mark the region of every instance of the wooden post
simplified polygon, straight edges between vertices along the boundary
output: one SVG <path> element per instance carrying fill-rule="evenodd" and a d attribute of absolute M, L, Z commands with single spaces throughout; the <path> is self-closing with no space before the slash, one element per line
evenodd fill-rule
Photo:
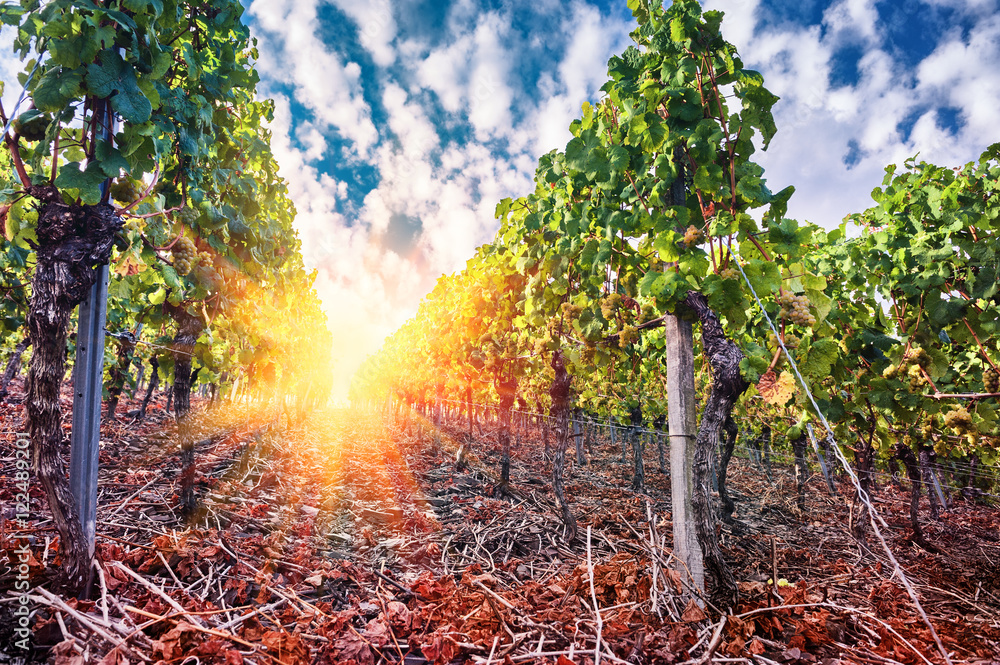
<path fill-rule="evenodd" d="M 668 394 L 668 427 L 670 442 L 671 497 L 673 524 L 674 555 L 682 574 L 689 574 L 694 587 L 704 592 L 704 569 L 703 556 L 695 530 L 692 502 L 693 489 L 692 469 L 697 420 L 696 415 L 694 380 L 693 333 L 692 323 L 673 315 L 667 315 L 664 320 L 666 347 Z"/>

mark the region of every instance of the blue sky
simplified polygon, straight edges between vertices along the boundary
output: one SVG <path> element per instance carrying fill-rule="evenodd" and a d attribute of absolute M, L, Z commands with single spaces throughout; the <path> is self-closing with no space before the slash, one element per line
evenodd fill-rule
<path fill-rule="evenodd" d="M 260 40 L 263 93 L 276 98 L 275 147 L 297 205 L 307 262 L 322 271 L 318 284 L 343 358 L 338 373 L 342 391 L 360 360 L 411 314 L 440 274 L 461 269 L 476 246 L 490 239 L 497 226 L 492 213 L 500 198 L 528 193 L 537 157 L 554 148 L 565 148 L 569 126 L 585 100 L 596 101 L 610 56 L 625 49 L 633 22 L 624 0 L 479 0 L 390 2 L 342 0 L 254 0 L 247 11 L 253 33 Z M 796 185 L 788 215 L 830 226 L 869 205 L 870 190 L 881 181 L 884 165 L 917 155 L 940 164 L 959 164 L 974 158 L 1000 135 L 1000 18 L 996 0 L 837 0 L 712 0 L 705 5 L 725 11 L 724 34 L 738 47 L 747 65 L 763 71 L 768 87 L 782 98 L 775 109 L 778 134 L 761 160 L 773 189 Z"/>
<path fill-rule="evenodd" d="M 440 274 L 461 269 L 475 247 L 489 240 L 497 226 L 492 213 L 500 198 L 528 193 L 538 156 L 566 144 L 569 126 L 584 101 L 596 101 L 609 57 L 627 47 L 632 21 L 624 0 L 244 0 L 260 53 L 261 93 L 276 100 L 273 146 L 295 202 L 306 263 L 321 270 L 317 284 L 342 358 L 337 377 L 342 392 L 359 362 L 410 315 Z M 788 216 L 828 225 L 868 206 L 870 191 L 881 181 L 884 165 L 915 155 L 940 164 L 963 164 L 1000 138 L 1000 0 L 710 0 L 706 7 L 725 10 L 724 35 L 737 46 L 747 65 L 763 72 L 767 86 L 781 98 L 775 108 L 778 133 L 767 152 L 758 156 L 773 190 L 796 185 Z M 0 31 L 0 80 L 13 81 L 20 67 L 9 54 L 12 30 Z M 17 86 L 8 86 L 2 101 L 9 108 Z"/>

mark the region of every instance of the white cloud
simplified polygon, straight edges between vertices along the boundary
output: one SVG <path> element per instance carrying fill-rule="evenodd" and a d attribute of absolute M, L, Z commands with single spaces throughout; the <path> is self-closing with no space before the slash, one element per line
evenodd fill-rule
<path fill-rule="evenodd" d="M 377 0 L 373 2 L 357 2 L 353 0 L 326 0 L 333 2 L 342 11 L 351 17 L 357 25 L 359 41 L 370 53 L 375 63 L 381 67 L 388 67 L 396 61 L 396 54 L 392 45 L 397 30 L 391 3 L 387 0 Z"/>
<path fill-rule="evenodd" d="M 258 38 L 260 57 L 256 66 L 263 76 L 275 82 L 293 86 L 296 101 L 310 110 L 319 122 L 335 129 L 350 142 L 359 155 L 365 156 L 378 140 L 378 133 L 371 119 L 371 112 L 364 99 L 360 76 L 360 66 L 351 62 L 343 63 L 337 55 L 329 51 L 317 35 L 317 0 L 271 0 L 252 4 L 248 12 L 255 20 L 252 33 Z"/>
<path fill-rule="evenodd" d="M 875 8 L 873 0 L 838 0 L 824 12 L 823 23 L 832 32 L 831 37 L 838 40 L 843 39 L 858 38 L 871 43 L 877 42 L 876 25 L 878 21 L 878 13 Z"/>
<path fill-rule="evenodd" d="M 797 191 L 790 204 L 789 215 L 830 226 L 840 222 L 844 215 L 871 207 L 870 191 L 881 182 L 886 163 L 901 163 L 918 152 L 921 159 L 942 164 L 959 164 L 975 158 L 992 140 L 1000 120 L 1000 76 L 993 64 L 1000 60 L 1000 18 L 985 10 L 993 1 L 965 11 L 979 17 L 964 42 L 958 30 L 946 33 L 932 53 L 913 72 L 882 46 L 874 4 L 864 0 L 841 0 L 824 12 L 825 33 L 817 27 L 784 23 L 774 27 L 756 26 L 749 35 L 744 24 L 733 27 L 727 17 L 722 30 L 737 45 L 746 65 L 763 72 L 766 86 L 782 98 L 773 109 L 778 131 L 768 151 L 757 155 L 773 190 L 794 183 Z M 860 43 L 864 46 L 859 62 L 857 83 L 831 88 L 830 79 L 834 55 L 844 45 Z M 964 127 L 955 135 L 939 127 L 937 108 L 948 105 L 959 109 Z M 708 3 L 713 7 L 746 12 L 738 0 Z M 844 162 L 849 153 L 853 158 L 850 166 Z M 907 136 L 901 130 L 913 122 Z"/>

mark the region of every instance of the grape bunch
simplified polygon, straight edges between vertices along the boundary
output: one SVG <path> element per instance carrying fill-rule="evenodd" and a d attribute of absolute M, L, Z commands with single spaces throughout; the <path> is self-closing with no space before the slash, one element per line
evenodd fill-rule
<path fill-rule="evenodd" d="M 540 356 L 545 354 L 549 349 L 552 342 L 552 338 L 550 334 L 547 334 L 543 337 L 537 337 L 534 339 L 533 350 L 535 354 Z"/>
<path fill-rule="evenodd" d="M 134 181 L 129 178 L 125 177 L 116 180 L 110 187 L 110 191 L 112 198 L 121 203 L 127 205 L 132 203 L 140 197 L 140 191 Z"/>
<path fill-rule="evenodd" d="M 190 227 L 194 225 L 200 214 L 196 209 L 189 206 L 185 206 L 178 212 L 178 217 L 181 222 Z"/>
<path fill-rule="evenodd" d="M 928 414 L 924 418 L 919 430 L 921 436 L 926 440 L 931 439 L 936 423 L 936 419 L 933 415 Z"/>
<path fill-rule="evenodd" d="M 982 378 L 986 392 L 993 393 L 1000 392 L 1000 376 L 996 370 L 992 368 L 988 368 L 984 370 Z"/>
<path fill-rule="evenodd" d="M 612 293 L 602 299 L 600 304 L 603 317 L 606 319 L 610 319 L 620 305 L 622 298 L 620 294 L 616 293 Z"/>
<path fill-rule="evenodd" d="M 704 239 L 704 234 L 702 230 L 691 224 L 685 231 L 682 242 L 685 247 L 689 249 L 701 243 Z"/>
<path fill-rule="evenodd" d="M 732 267 L 728 267 L 720 271 L 720 275 L 723 279 L 732 280 L 738 280 L 740 276 L 739 272 L 736 268 Z"/>
<path fill-rule="evenodd" d="M 203 267 L 211 267 L 213 264 L 213 258 L 211 253 L 206 251 L 202 251 L 197 253 L 197 265 Z"/>
<path fill-rule="evenodd" d="M 195 262 L 197 253 L 194 241 L 182 235 L 174 244 L 171 250 L 173 257 L 175 270 L 180 275 L 186 275 L 190 273 Z"/>
<path fill-rule="evenodd" d="M 42 140 L 44 137 L 51 120 L 48 116 L 35 109 L 31 109 L 17 117 L 12 121 L 11 128 L 26 141 L 31 142 Z"/>
<path fill-rule="evenodd" d="M 654 319 L 657 317 L 657 312 L 654 306 L 650 302 L 642 305 L 640 313 L 640 317 L 639 324 L 645 323 Z"/>
<path fill-rule="evenodd" d="M 975 443 L 975 431 L 970 414 L 966 408 L 961 406 L 957 406 L 944 415 L 944 420 L 945 426 L 951 428 L 958 436 L 965 436 L 970 443 Z"/>
<path fill-rule="evenodd" d="M 567 302 L 561 304 L 562 313 L 567 320 L 577 319 L 583 310 L 582 306 L 577 305 Z"/>
<path fill-rule="evenodd" d="M 629 325 L 625 325 L 622 329 L 619 334 L 620 345 L 625 346 L 623 345 L 631 344 L 637 341 L 639 336 L 637 327 Z"/>
<path fill-rule="evenodd" d="M 807 296 L 804 295 L 798 296 L 787 291 L 782 291 L 779 296 L 778 301 L 781 307 L 780 317 L 791 319 L 792 323 L 807 327 L 815 326 L 816 320 L 810 311 L 810 302 Z"/>
<path fill-rule="evenodd" d="M 927 383 L 921 365 L 917 364 L 913 364 L 908 367 L 907 373 L 909 381 L 908 391 L 912 394 L 919 393 Z"/>

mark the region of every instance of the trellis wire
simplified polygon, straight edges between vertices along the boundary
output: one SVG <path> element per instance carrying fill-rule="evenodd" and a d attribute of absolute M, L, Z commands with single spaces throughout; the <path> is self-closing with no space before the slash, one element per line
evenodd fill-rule
<path fill-rule="evenodd" d="M 16 103 L 8 117 L 7 121 L 4 125 L 2 134 L 0 136 L 6 137 L 13 120 L 17 117 L 19 108 L 23 102 L 27 93 L 27 90 L 41 62 L 41 57 L 45 50 L 45 44 L 43 41 L 38 53 L 35 64 L 28 76 Z"/>
<path fill-rule="evenodd" d="M 858 478 L 833 436 L 833 430 L 817 403 L 792 356 L 785 346 L 781 336 L 763 305 L 738 259 L 733 261 L 739 270 L 777 341 L 822 423 L 828 432 L 833 445 L 831 446 L 848 475 L 857 492 L 859 499 L 867 506 L 871 525 L 894 569 L 894 574 L 898 576 L 911 598 L 922 619 L 930 631 L 940 652 L 948 665 L 953 665 L 950 657 L 928 616 L 924 610 L 915 591 L 882 535 L 878 522 L 889 529 L 888 525 L 875 510 L 867 494 L 861 486 Z"/>
<path fill-rule="evenodd" d="M 590 418 L 574 419 L 590 427 L 621 431 L 631 430 L 637 433 L 669 437 L 665 431 L 659 429 L 639 428 L 632 428 L 628 425 L 616 425 Z M 1000 483 L 1000 473 L 994 473 L 990 471 L 993 467 L 986 465 L 975 468 L 970 464 L 957 461 L 947 461 L 955 470 L 966 472 L 975 471 L 979 476 L 989 480 L 992 484 Z M 511 408 L 512 413 L 524 415 L 551 421 L 552 417 L 547 414 L 529 410 Z M 471 402 L 472 406 L 480 409 L 491 410 L 498 410 L 500 406 L 479 402 Z M 782 460 L 795 461 L 793 456 L 772 450 L 771 457 Z M 462 406 L 468 406 L 469 402 L 459 399 L 441 398 L 441 401 Z M 873 470 L 872 474 L 880 477 L 891 478 L 891 473 L 884 471 Z M 1000 494 L 994 494 L 980 490 L 983 496 L 1000 498 Z M 746 444 L 737 444 L 737 450 L 750 451 Z M 919 484 L 933 488 L 933 484 L 920 479 Z"/>

